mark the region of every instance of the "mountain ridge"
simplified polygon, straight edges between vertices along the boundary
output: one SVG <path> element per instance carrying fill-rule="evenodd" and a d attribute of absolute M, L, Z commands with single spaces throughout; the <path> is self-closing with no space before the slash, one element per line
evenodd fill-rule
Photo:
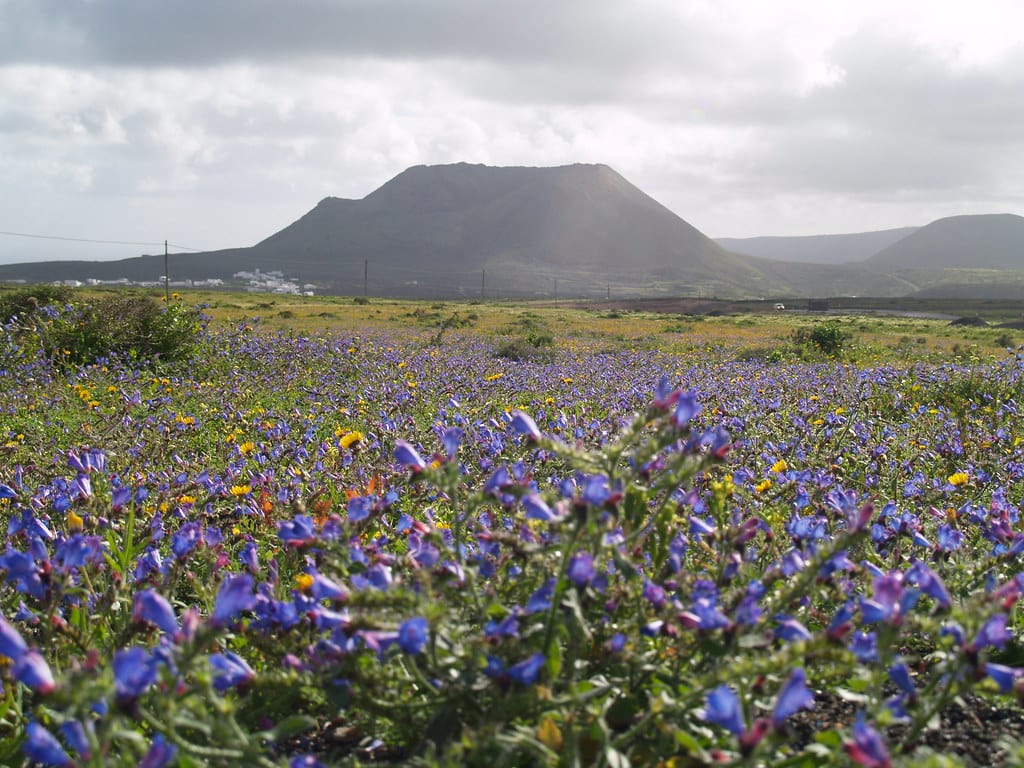
<path fill-rule="evenodd" d="M 699 296 L 736 297 L 858 295 L 894 296 L 956 288 L 960 269 L 966 285 L 1002 284 L 1001 291 L 1016 282 L 977 271 L 990 266 L 983 248 L 990 248 L 1002 270 L 1023 270 L 1024 218 L 1009 214 L 941 219 L 922 227 L 796 238 L 711 239 L 604 163 L 536 167 L 460 164 L 411 166 L 360 199 L 326 196 L 300 218 L 250 247 L 174 255 L 170 265 L 173 279 L 230 279 L 234 273 L 278 270 L 329 293 L 465 298 L 580 296 Z M 164 256 L 151 255 L 109 262 L 39 262 L 0 266 L 0 279 L 127 279 L 157 281 L 164 273 Z M 953 242 L 959 255 L 944 252 L 933 261 L 943 270 L 930 278 L 929 252 Z M 742 239 L 749 250 L 768 249 L 786 259 L 735 252 Z"/>

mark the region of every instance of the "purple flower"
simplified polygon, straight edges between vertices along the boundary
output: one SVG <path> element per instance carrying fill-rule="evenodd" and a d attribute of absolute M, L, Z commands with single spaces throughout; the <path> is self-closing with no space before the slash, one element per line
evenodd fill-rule
<path fill-rule="evenodd" d="M 240 562 L 252 573 L 256 575 L 259 571 L 258 546 L 254 541 L 248 541 L 239 553 Z"/>
<path fill-rule="evenodd" d="M 213 654 L 209 656 L 209 663 L 214 670 L 213 685 L 218 692 L 223 693 L 231 687 L 243 687 L 255 679 L 255 673 L 249 665 L 241 658 L 232 652 Z"/>
<path fill-rule="evenodd" d="M 316 535 L 313 519 L 306 515 L 297 515 L 291 520 L 278 523 L 278 535 L 288 546 L 301 547 L 309 544 L 315 541 Z"/>
<path fill-rule="evenodd" d="M 652 581 L 646 580 L 642 591 L 642 595 L 647 601 L 651 603 L 656 610 L 660 610 L 665 605 L 667 598 L 665 591 L 661 586 Z"/>
<path fill-rule="evenodd" d="M 579 551 L 572 556 L 567 567 L 567 575 L 570 581 L 579 589 L 586 587 L 594 578 L 596 574 L 593 556 L 589 553 L 585 551 Z"/>
<path fill-rule="evenodd" d="M 525 518 L 546 521 L 554 521 L 560 518 L 543 500 L 539 494 L 533 493 L 525 495 L 522 499 L 522 504 L 526 513 Z"/>
<path fill-rule="evenodd" d="M 362 630 L 357 633 L 365 644 L 367 648 L 377 653 L 379 658 L 383 659 L 385 653 L 398 639 L 398 633 L 394 632 L 367 630 Z"/>
<path fill-rule="evenodd" d="M 951 600 L 947 590 L 940 577 L 926 563 L 915 559 L 907 573 L 907 578 L 918 585 L 923 592 L 931 597 L 943 608 L 950 608 Z"/>
<path fill-rule="evenodd" d="M 150 747 L 146 754 L 139 763 L 138 768 L 166 768 L 171 765 L 176 758 L 178 750 L 177 746 L 170 742 L 160 733 L 155 733 Z"/>
<path fill-rule="evenodd" d="M 920 595 L 916 590 L 906 590 L 903 585 L 903 573 L 895 572 L 878 576 L 874 582 L 875 593 L 872 599 L 861 599 L 861 611 L 864 622 L 870 624 L 884 621 L 893 624 L 898 624 L 902 619 L 915 605 Z"/>
<path fill-rule="evenodd" d="M 902 691 L 910 696 L 916 696 L 916 690 L 908 666 L 904 663 L 898 663 L 891 666 L 889 670 L 889 677 Z"/>
<path fill-rule="evenodd" d="M 34 720 L 29 722 L 26 728 L 26 739 L 23 745 L 23 750 L 26 756 L 31 760 L 45 766 L 70 766 L 74 764 L 71 758 L 63 748 L 57 739 L 44 727 Z"/>
<path fill-rule="evenodd" d="M 289 768 L 326 768 L 326 765 L 320 761 L 313 755 L 301 755 L 293 758 L 289 763 Z"/>
<path fill-rule="evenodd" d="M 156 680 L 156 669 L 150 654 L 146 649 L 138 646 L 133 646 L 114 653 L 112 664 L 115 686 L 115 697 L 118 702 L 123 705 L 132 703 L 148 689 Z"/>
<path fill-rule="evenodd" d="M 373 511 L 375 501 L 373 497 L 357 496 L 349 500 L 347 506 L 347 516 L 349 521 L 354 522 L 359 522 L 368 518 Z"/>
<path fill-rule="evenodd" d="M 794 618 L 787 615 L 780 615 L 776 617 L 778 624 L 774 632 L 776 637 L 786 641 L 810 640 L 813 636 L 804 625 Z"/>
<path fill-rule="evenodd" d="M 970 646 L 974 650 L 989 646 L 1001 649 L 1012 639 L 1012 634 L 1007 629 L 1007 618 L 1006 614 L 998 613 L 989 618 L 979 631 Z"/>
<path fill-rule="evenodd" d="M 12 669 L 12 674 L 15 679 L 34 691 L 45 694 L 52 692 L 55 688 L 55 683 L 50 669 L 46 661 L 37 650 L 32 649 L 25 652 L 15 660 Z"/>
<path fill-rule="evenodd" d="M 546 661 L 546 656 L 539 652 L 514 665 L 508 669 L 508 675 L 514 681 L 524 685 L 529 685 L 535 682 Z"/>
<path fill-rule="evenodd" d="M 554 593 L 555 579 L 548 579 L 545 583 L 534 592 L 529 599 L 525 608 L 525 612 L 529 614 L 544 611 L 550 609 L 551 605 L 551 600 Z"/>
<path fill-rule="evenodd" d="M 454 459 L 460 445 L 464 432 L 461 428 L 456 427 L 452 427 L 444 430 L 441 437 L 446 456 L 450 460 Z"/>
<path fill-rule="evenodd" d="M 84 759 L 88 759 L 91 753 L 88 735 L 86 728 L 80 720 L 69 720 L 60 726 L 60 732 L 66 742 L 78 755 Z M 93 727 L 90 722 L 90 729 Z"/>
<path fill-rule="evenodd" d="M 985 663 L 984 668 L 985 674 L 996 682 L 1001 693 L 1008 694 L 1013 692 L 1015 687 L 1016 681 L 1021 674 L 1021 670 L 1003 665 L 992 663 Z"/>
<path fill-rule="evenodd" d="M 744 733 L 746 729 L 739 699 L 730 687 L 723 684 L 711 691 L 707 696 L 704 710 L 700 716 L 705 720 L 717 725 L 738 736 Z"/>
<path fill-rule="evenodd" d="M 248 574 L 226 576 L 220 586 L 215 602 L 214 608 L 210 618 L 211 624 L 219 627 L 229 622 L 242 611 L 250 610 L 256 605 L 256 599 L 253 593 L 253 578 Z"/>
<path fill-rule="evenodd" d="M 28 650 L 28 646 L 18 631 L 0 615 L 0 655 L 13 659 L 17 659 Z"/>
<path fill-rule="evenodd" d="M 349 592 L 346 588 L 323 575 L 318 573 L 313 578 L 310 588 L 310 593 L 316 600 L 326 599 L 338 602 L 343 602 L 349 598 Z"/>
<path fill-rule="evenodd" d="M 173 534 L 172 539 L 172 551 L 175 557 L 181 560 L 199 544 L 202 538 L 200 525 L 196 522 L 190 522 L 182 525 L 180 529 Z"/>
<path fill-rule="evenodd" d="M 396 445 L 394 452 L 394 457 L 397 462 L 409 469 L 415 474 L 421 472 L 426 468 L 426 464 L 414 447 L 404 440 L 398 439 Z"/>
<path fill-rule="evenodd" d="M 429 623 L 426 618 L 417 616 L 407 620 L 399 626 L 398 635 L 398 645 L 405 653 L 413 655 L 420 653 L 425 646 L 428 638 Z"/>
<path fill-rule="evenodd" d="M 859 663 L 865 664 L 877 661 L 878 657 L 877 636 L 874 631 L 869 632 L 857 631 L 852 635 L 849 645 L 850 651 L 852 652 Z"/>
<path fill-rule="evenodd" d="M 678 394 L 677 406 L 673 418 L 676 425 L 680 427 L 684 427 L 701 412 L 701 406 L 697 400 L 696 394 L 692 392 L 687 392 Z"/>
<path fill-rule="evenodd" d="M 154 624 L 165 633 L 173 636 L 178 630 L 178 624 L 175 612 L 167 600 L 153 589 L 146 589 L 135 594 L 133 602 L 133 620 L 137 622 L 148 622 Z"/>
<path fill-rule="evenodd" d="M 541 438 L 541 434 L 536 424 L 532 418 L 524 412 L 520 410 L 513 410 L 511 413 L 511 424 L 513 431 L 517 434 L 525 434 L 530 441 L 536 441 Z"/>
<path fill-rule="evenodd" d="M 806 687 L 806 676 L 803 668 L 795 668 L 779 693 L 772 716 L 772 726 L 778 730 L 782 727 L 786 718 L 800 710 L 813 708 L 814 698 L 813 693 Z"/>
<path fill-rule="evenodd" d="M 844 742 L 844 749 L 854 762 L 867 768 L 891 768 L 891 759 L 882 736 L 872 727 L 865 722 L 863 714 L 859 714 L 853 728 L 853 742 Z"/>

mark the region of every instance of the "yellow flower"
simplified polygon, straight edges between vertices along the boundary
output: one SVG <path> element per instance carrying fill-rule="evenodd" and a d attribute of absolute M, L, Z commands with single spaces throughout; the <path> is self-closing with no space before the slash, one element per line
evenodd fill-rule
<path fill-rule="evenodd" d="M 759 483 L 755 486 L 755 490 L 757 493 L 761 493 L 771 488 L 773 484 L 771 480 L 766 478 Z"/>
<path fill-rule="evenodd" d="M 948 482 L 956 488 L 965 484 L 970 480 L 969 475 L 965 472 L 960 471 L 952 474 L 948 477 Z"/>
<path fill-rule="evenodd" d="M 83 530 L 84 524 L 83 518 L 74 511 L 70 510 L 66 516 L 66 520 L 69 531 L 75 532 L 79 532 Z"/>
<path fill-rule="evenodd" d="M 252 491 L 251 486 L 247 484 L 241 485 L 233 485 L 230 490 L 231 495 L 238 497 L 247 495 Z"/>
<path fill-rule="evenodd" d="M 243 456 L 247 456 L 254 452 L 256 447 L 252 441 L 246 441 L 238 446 L 238 450 Z"/>
<path fill-rule="evenodd" d="M 537 739 L 543 744 L 551 750 L 556 753 L 560 752 L 563 744 L 563 737 L 555 721 L 550 717 L 545 717 L 541 722 L 537 729 Z"/>
<path fill-rule="evenodd" d="M 774 473 L 779 473 L 784 472 L 788 469 L 788 465 L 785 459 L 781 459 L 773 464 L 770 470 Z"/>
<path fill-rule="evenodd" d="M 310 574 L 304 573 L 300 573 L 295 576 L 294 583 L 297 589 L 301 592 L 306 593 L 312 586 L 314 579 Z"/>
<path fill-rule="evenodd" d="M 342 449 L 348 449 L 364 440 L 364 436 L 360 431 L 354 430 L 342 435 L 339 442 Z"/>

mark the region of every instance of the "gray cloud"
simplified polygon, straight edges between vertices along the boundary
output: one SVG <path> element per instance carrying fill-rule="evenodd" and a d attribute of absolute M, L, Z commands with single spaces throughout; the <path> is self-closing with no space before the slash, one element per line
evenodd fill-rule
<path fill-rule="evenodd" d="M 0 0 L 0 207 L 9 218 L 0 228 L 51 231 L 54 224 L 121 237 L 120 227 L 167 231 L 170 219 L 203 247 L 223 247 L 261 240 L 328 195 L 362 197 L 410 164 L 467 161 L 503 165 L 550 165 L 574 162 L 606 162 L 692 223 L 714 235 L 776 234 L 896 226 L 959 212 L 1019 209 L 1024 195 L 1024 49 L 1003 43 L 979 59 L 978 29 L 960 39 L 955 25 L 930 38 L 920 31 L 941 13 L 888 22 L 891 4 L 840 2 L 810 14 L 802 0 L 778 0 L 769 7 L 727 0 L 546 1 L 536 0 L 291 0 Z M 977 23 L 993 0 L 980 0 L 965 18 Z M 11 260 L 9 244 L 0 238 L 0 260 Z"/>

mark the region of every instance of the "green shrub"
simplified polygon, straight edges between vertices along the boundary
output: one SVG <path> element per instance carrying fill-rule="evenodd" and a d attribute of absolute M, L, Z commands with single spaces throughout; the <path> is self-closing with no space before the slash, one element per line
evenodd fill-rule
<path fill-rule="evenodd" d="M 61 307 L 71 302 L 73 295 L 73 290 L 67 286 L 45 285 L 37 285 L 24 288 L 20 288 L 8 293 L 0 294 L 0 323 L 6 323 L 16 317 L 24 319 L 36 313 L 40 307 L 50 306 Z"/>
<path fill-rule="evenodd" d="M 817 324 L 812 330 L 799 329 L 793 333 L 793 342 L 798 345 L 815 347 L 822 353 L 830 357 L 835 357 L 839 355 L 848 337 L 839 324 L 833 321 Z"/>
<path fill-rule="evenodd" d="M 17 318 L 6 330 L 4 358 L 15 356 L 25 358 L 38 355 L 48 358 L 59 367 L 89 363 L 109 356 L 122 356 L 137 360 L 172 362 L 187 360 L 198 350 L 205 324 L 199 311 L 176 302 L 167 307 L 148 296 L 131 294 L 107 296 L 90 301 L 77 301 L 60 305 L 41 303 L 35 295 L 47 295 L 33 289 L 30 296 L 15 297 L 20 303 Z"/>

